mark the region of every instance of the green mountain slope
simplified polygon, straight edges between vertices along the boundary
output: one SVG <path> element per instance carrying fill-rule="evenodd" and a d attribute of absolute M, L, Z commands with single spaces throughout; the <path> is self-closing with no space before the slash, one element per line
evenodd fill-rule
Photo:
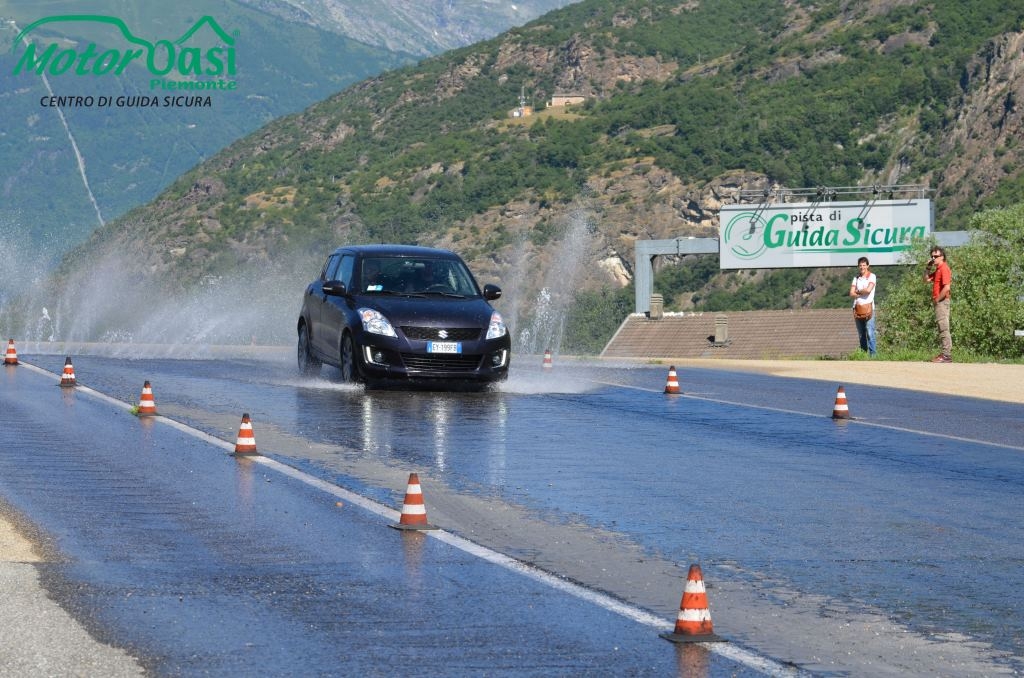
<path fill-rule="evenodd" d="M 343 241 L 392 240 L 449 246 L 461 251 L 483 277 L 506 287 L 505 309 L 517 330 L 538 333 L 536 320 L 553 308 L 567 309 L 576 290 L 615 289 L 630 282 L 634 239 L 716 234 L 716 208 L 742 188 L 924 183 L 935 191 L 938 228 L 959 228 L 963 216 L 982 206 L 1005 204 L 1024 196 L 1021 166 L 1021 76 L 1014 67 L 1022 45 L 1022 10 L 994 0 L 913 2 L 787 3 L 728 0 L 686 3 L 590 0 L 552 13 L 500 37 L 379 76 L 268 125 L 185 174 L 153 202 L 102 229 L 63 266 L 66 281 L 87 277 L 80 262 L 109 261 L 131 286 L 142 280 L 168 294 L 185 296 L 242 278 L 254 303 L 272 299 L 261 326 L 235 328 L 238 335 L 290 340 L 294 301 L 327 249 Z M 762 288 L 774 273 L 718 276 L 711 270 L 669 300 L 669 308 L 699 307 L 727 284 L 734 297 L 750 282 Z M 782 300 L 788 307 L 820 303 L 828 275 L 806 271 L 804 283 Z M 120 299 L 117 313 L 90 306 L 91 322 L 75 326 L 75 332 L 92 333 L 118 326 L 131 300 Z M 576 107 L 545 106 L 553 97 L 568 92 L 586 99 Z M 509 117 L 522 95 L 538 110 L 533 116 Z"/>

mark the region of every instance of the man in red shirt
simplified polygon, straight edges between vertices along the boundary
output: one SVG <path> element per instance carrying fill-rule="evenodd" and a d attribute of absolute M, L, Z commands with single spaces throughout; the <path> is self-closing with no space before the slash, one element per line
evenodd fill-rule
<path fill-rule="evenodd" d="M 932 296 L 935 314 L 940 336 L 942 352 L 930 361 L 938 363 L 952 363 L 951 357 L 952 343 L 950 329 L 950 303 L 951 271 L 946 260 L 945 250 L 939 246 L 931 249 L 931 259 L 928 265 L 925 281 L 932 283 Z"/>

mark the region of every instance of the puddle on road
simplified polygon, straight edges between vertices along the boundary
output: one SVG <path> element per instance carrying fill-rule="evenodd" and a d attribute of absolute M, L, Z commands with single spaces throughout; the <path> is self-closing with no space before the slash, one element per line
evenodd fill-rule
<path fill-rule="evenodd" d="M 294 379 L 272 381 L 274 385 L 314 390 L 342 392 L 350 392 L 355 393 L 363 390 L 364 386 L 360 384 L 347 383 L 323 378 L 315 378 L 311 379 L 298 377 Z"/>
<path fill-rule="evenodd" d="M 582 393 L 594 390 L 600 386 L 599 384 L 566 378 L 564 375 L 548 374 L 517 374 L 509 377 L 507 381 L 496 386 L 499 392 L 525 395 L 559 393 Z"/>
<path fill-rule="evenodd" d="M 565 378 L 561 375 L 535 374 L 511 375 L 508 380 L 492 386 L 493 392 L 521 395 L 556 394 L 577 394 L 592 391 L 600 387 L 600 384 Z M 367 390 L 374 393 L 405 390 L 400 387 L 385 389 L 368 389 L 362 384 L 345 383 L 324 378 L 307 379 L 296 378 L 272 381 L 274 385 L 320 391 L 350 393 L 357 393 Z M 444 388 L 435 389 L 409 389 L 418 392 L 445 392 Z"/>

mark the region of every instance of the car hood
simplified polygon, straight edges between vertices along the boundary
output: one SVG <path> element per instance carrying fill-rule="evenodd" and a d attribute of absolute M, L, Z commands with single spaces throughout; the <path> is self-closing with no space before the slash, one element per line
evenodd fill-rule
<path fill-rule="evenodd" d="M 409 325 L 433 327 L 488 327 L 493 309 L 487 301 L 479 297 L 475 298 L 460 299 L 435 296 L 418 297 L 379 295 L 359 295 L 357 299 L 359 306 L 378 310 L 394 325 Z"/>

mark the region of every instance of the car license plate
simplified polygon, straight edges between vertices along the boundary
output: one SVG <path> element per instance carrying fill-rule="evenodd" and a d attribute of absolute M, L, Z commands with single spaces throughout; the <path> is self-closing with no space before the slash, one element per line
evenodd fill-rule
<path fill-rule="evenodd" d="M 441 342 L 429 341 L 427 344 L 427 353 L 436 353 L 459 354 L 461 353 L 461 344 L 458 342 Z"/>

